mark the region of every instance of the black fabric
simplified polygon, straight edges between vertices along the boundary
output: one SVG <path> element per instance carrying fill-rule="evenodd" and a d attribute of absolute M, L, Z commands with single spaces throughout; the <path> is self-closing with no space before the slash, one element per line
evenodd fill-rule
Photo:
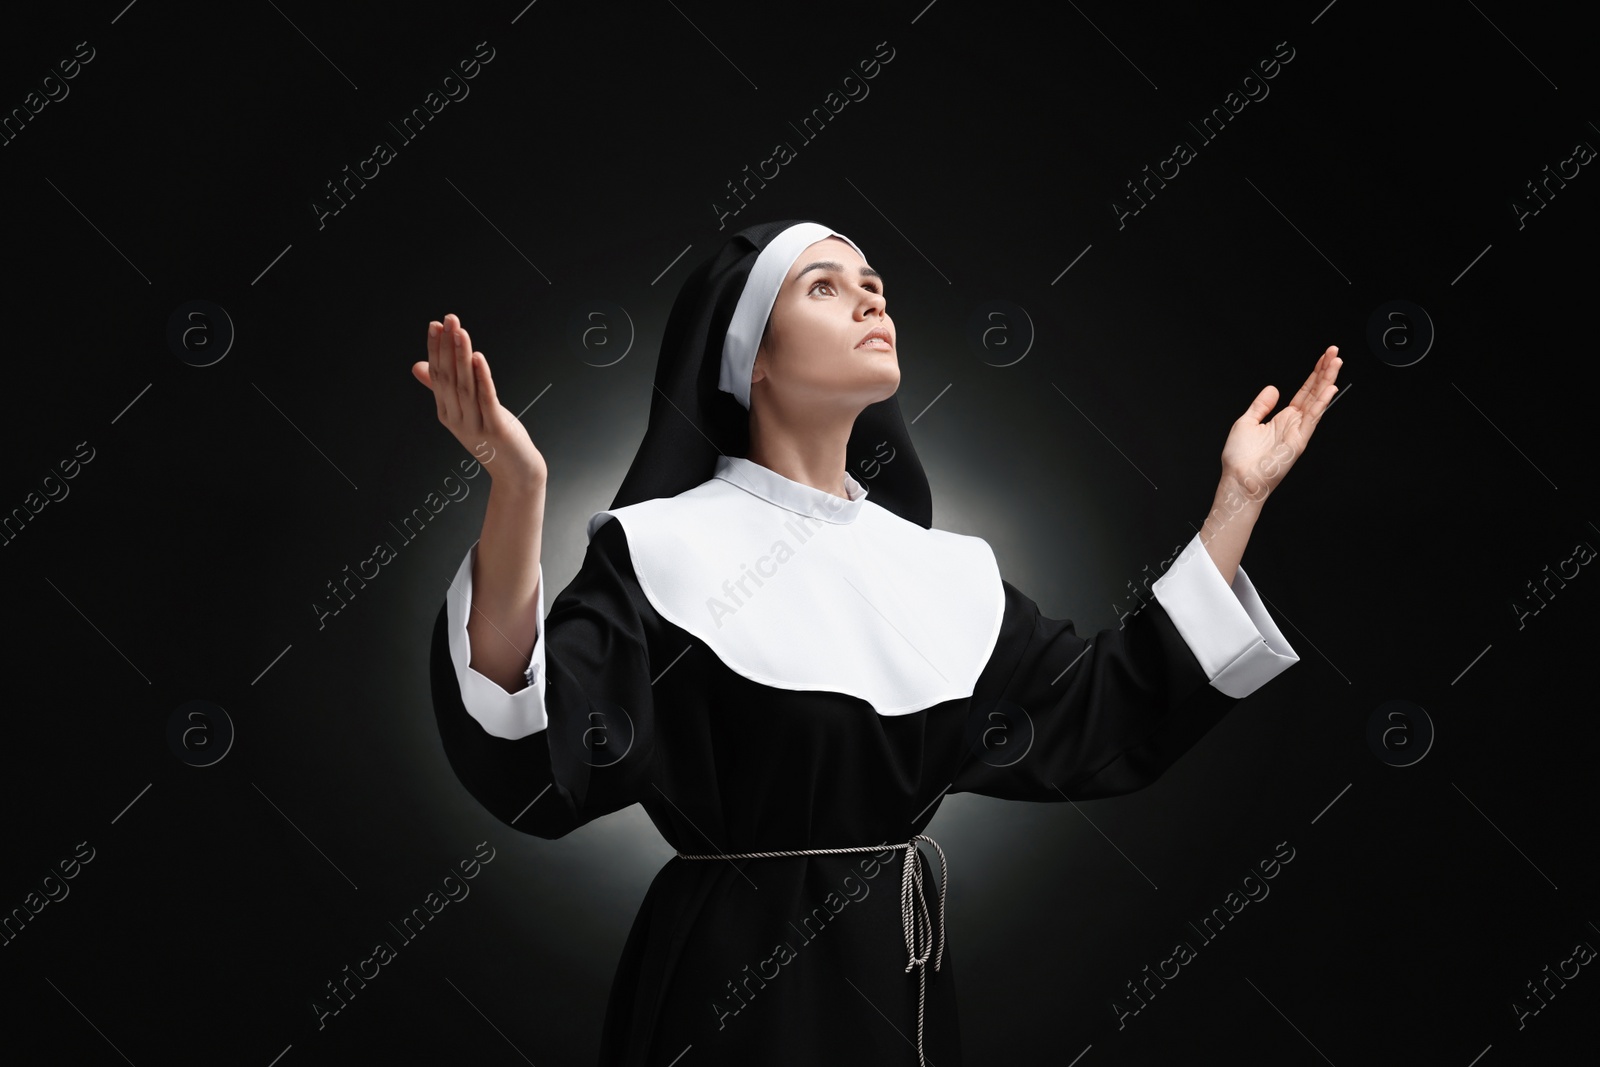
<path fill-rule="evenodd" d="M 781 232 L 805 220 L 783 220 L 754 225 L 731 235 L 713 255 L 698 265 L 680 289 L 663 334 L 646 433 L 610 509 L 650 499 L 675 496 L 711 478 L 718 454 L 747 457 L 749 442 L 749 413 L 733 395 L 718 389 L 724 337 L 741 293 L 759 252 Z M 846 469 L 853 474 L 871 468 L 870 497 L 873 502 L 926 529 L 932 526 L 932 504 L 928 483 L 900 411 L 897 394 L 865 408 L 857 418 L 846 449 Z M 893 449 L 894 461 L 863 467 L 888 454 L 880 445 Z"/>
<path fill-rule="evenodd" d="M 1044 618 L 1033 601 L 1006 582 L 1002 630 L 973 695 L 905 715 L 881 716 L 865 701 L 838 693 L 776 689 L 745 679 L 652 608 L 636 580 L 622 522 L 607 521 L 596 531 L 577 577 L 552 602 L 544 624 L 548 728 L 517 741 L 491 737 L 471 717 L 460 698 L 441 610 L 430 654 L 435 711 L 446 755 L 466 789 L 505 824 L 550 839 L 636 801 L 667 841 L 684 853 L 771 851 L 905 842 L 932 821 L 945 791 L 1040 801 L 1100 797 L 1133 791 L 1154 781 L 1235 702 L 1214 689 L 1158 601 L 1152 600 L 1122 628 L 1080 638 L 1070 621 Z M 888 853 L 730 860 L 670 860 L 652 882 L 629 934 L 610 994 L 601 1067 L 665 1065 L 693 1044 L 683 1063 L 780 1067 L 828 1063 L 916 1064 L 917 972 L 909 972 L 898 897 L 904 851 Z M 940 1067 L 961 1065 L 955 960 L 969 950 L 961 930 L 948 927 L 942 968 L 927 970 L 926 1053 Z M 996 707 L 1025 709 L 1032 743 L 1020 760 L 973 743 L 991 728 Z M 919 850 L 930 914 L 937 921 L 938 881 L 936 857 Z M 625 731 L 633 740 L 625 756 L 603 746 L 621 742 Z"/>
<path fill-rule="evenodd" d="M 1045 801 L 1096 799 L 1133 792 L 1150 784 L 1206 734 L 1237 701 L 1209 685 L 1202 667 L 1159 601 L 1153 598 L 1120 629 L 1105 629 L 1088 639 L 1078 636 L 1072 620 L 1044 617 L 1032 600 L 1004 580 L 1006 607 L 997 647 L 976 686 L 968 719 L 968 757 L 948 791 L 971 792 L 1006 799 Z M 1005 745 L 1029 745 L 1026 759 L 1005 751 Z M 983 731 L 1004 730 L 1004 737 L 982 737 Z"/>

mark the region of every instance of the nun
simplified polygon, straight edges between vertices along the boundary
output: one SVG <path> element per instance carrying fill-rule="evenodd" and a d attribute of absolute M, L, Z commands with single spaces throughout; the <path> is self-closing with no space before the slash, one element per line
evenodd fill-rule
<path fill-rule="evenodd" d="M 882 279 L 854 240 L 813 221 L 756 224 L 729 237 L 683 284 L 664 330 L 647 430 L 610 508 L 590 516 L 582 568 L 547 608 L 539 553 L 547 469 L 523 426 L 497 399 L 486 360 L 453 314 L 429 326 L 428 358 L 412 371 L 434 394 L 440 419 L 492 475 L 482 536 L 463 558 L 433 629 L 430 687 L 443 748 L 464 789 L 509 828 L 551 840 L 637 802 L 676 852 L 652 881 L 625 943 L 608 1002 L 599 1062 L 607 1067 L 683 1065 L 961 1064 L 954 944 L 945 942 L 946 855 L 923 830 L 953 792 L 1047 803 L 1122 795 L 1151 784 L 1235 705 L 1299 660 L 1238 562 L 1261 504 L 1300 455 L 1336 389 L 1337 349 L 1327 349 L 1292 402 L 1268 422 L 1278 392 L 1269 384 L 1229 431 L 1215 508 L 1123 625 L 1084 638 L 1008 582 L 984 539 L 933 528 L 930 489 L 898 405 L 897 338 Z"/>

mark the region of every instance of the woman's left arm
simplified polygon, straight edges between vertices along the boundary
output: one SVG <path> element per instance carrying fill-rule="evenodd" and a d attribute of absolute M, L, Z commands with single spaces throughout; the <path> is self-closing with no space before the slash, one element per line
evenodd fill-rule
<path fill-rule="evenodd" d="M 1268 385 L 1232 428 L 1223 451 L 1223 476 L 1212 515 L 1149 589 L 1152 595 L 1123 625 L 1080 638 L 1071 620 L 1044 617 L 1036 603 L 1005 581 L 1006 608 L 996 650 L 975 687 L 958 764 L 948 791 L 1034 801 L 1096 798 L 1123 794 L 1148 786 L 1204 736 L 1238 700 L 1253 693 L 1299 659 L 1274 622 L 1239 562 L 1262 502 L 1299 455 L 1334 392 L 1338 350 L 1329 348 L 1290 405 L 1268 424 L 1261 421 L 1277 400 L 1277 389 Z"/>
<path fill-rule="evenodd" d="M 1245 413 L 1233 424 L 1222 453 L 1222 475 L 1211 510 L 1201 530 L 1200 539 L 1225 581 L 1231 586 L 1251 532 L 1267 497 L 1277 487 L 1304 449 L 1338 388 L 1334 383 L 1342 362 L 1334 345 L 1325 350 L 1305 383 L 1282 411 L 1266 423 L 1261 421 L 1278 401 L 1278 389 L 1270 384 L 1263 388 Z"/>

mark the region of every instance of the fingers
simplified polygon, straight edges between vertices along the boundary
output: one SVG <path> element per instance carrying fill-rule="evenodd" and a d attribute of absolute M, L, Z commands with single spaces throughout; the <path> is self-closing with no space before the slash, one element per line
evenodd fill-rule
<path fill-rule="evenodd" d="M 448 425 L 453 425 L 460 415 L 455 397 L 452 354 L 454 342 L 453 333 L 456 321 L 454 315 L 446 315 L 440 324 L 436 335 L 430 336 L 430 373 L 441 421 Z"/>
<path fill-rule="evenodd" d="M 1337 354 L 1337 346 L 1329 346 L 1320 357 L 1311 374 L 1291 402 L 1291 406 L 1298 408 L 1309 415 L 1313 415 L 1326 406 L 1326 399 L 1318 407 L 1318 403 L 1325 395 L 1331 398 L 1332 394 L 1327 392 L 1327 387 L 1332 384 L 1342 363 Z"/>
<path fill-rule="evenodd" d="M 481 352 L 475 352 L 473 362 L 477 387 L 478 403 L 481 419 L 485 425 L 489 425 L 499 405 L 497 394 L 487 360 Z"/>
<path fill-rule="evenodd" d="M 1311 402 L 1307 410 L 1307 419 L 1313 426 L 1332 402 L 1339 388 L 1330 381 L 1323 383 L 1318 393 Z"/>
<path fill-rule="evenodd" d="M 1269 385 L 1263 388 L 1252 402 L 1243 416 L 1250 419 L 1254 423 L 1260 423 L 1272 409 L 1278 397 L 1278 391 L 1275 386 Z"/>
<path fill-rule="evenodd" d="M 1337 374 L 1342 362 L 1337 355 L 1337 348 L 1331 345 L 1319 362 L 1321 373 L 1316 376 L 1315 387 L 1308 381 L 1308 386 L 1311 390 L 1305 410 L 1306 414 L 1306 436 L 1309 437 L 1321 415 L 1332 402 L 1338 390 L 1338 386 L 1334 384 Z"/>
<path fill-rule="evenodd" d="M 1320 357 L 1309 376 L 1291 400 L 1289 406 L 1304 411 L 1319 390 L 1320 386 L 1329 357 L 1328 353 L 1331 349 L 1325 351 Z"/>
<path fill-rule="evenodd" d="M 442 323 L 435 321 L 429 321 L 427 347 L 428 352 L 427 367 L 427 376 L 424 382 L 434 394 L 436 405 L 436 413 L 441 423 L 448 425 L 449 419 L 449 411 L 442 386 L 443 378 L 443 369 L 441 365 L 441 347 L 444 328 Z"/>
<path fill-rule="evenodd" d="M 433 391 L 440 420 L 465 442 L 466 437 L 475 437 L 496 424 L 499 404 L 486 357 L 472 348 L 470 334 L 461 326 L 459 317 L 452 313 L 445 316 L 442 322 L 430 322 L 428 329 L 428 360 L 412 364 L 413 375 Z"/>
<path fill-rule="evenodd" d="M 454 360 L 455 376 L 455 387 L 457 402 L 462 418 L 470 424 L 467 428 L 475 431 L 481 427 L 478 410 L 476 376 L 472 366 L 472 349 L 470 336 L 457 319 Z"/>
<path fill-rule="evenodd" d="M 1320 371 L 1313 392 L 1314 413 L 1319 412 L 1331 399 L 1338 387 L 1334 384 L 1343 361 L 1338 355 L 1337 346 L 1329 346 L 1319 363 Z"/>

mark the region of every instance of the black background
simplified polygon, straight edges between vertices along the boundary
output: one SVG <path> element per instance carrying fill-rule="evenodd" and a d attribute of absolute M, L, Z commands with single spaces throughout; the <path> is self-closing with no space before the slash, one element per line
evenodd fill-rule
<path fill-rule="evenodd" d="M 0 554 L 8 605 L 3 912 L 9 915 L 83 841 L 95 857 L 0 949 L 8 1044 L 71 1063 L 593 1062 L 614 962 L 642 895 L 671 851 L 635 807 L 551 843 L 497 824 L 458 785 L 441 752 L 428 699 L 426 645 L 446 585 L 480 526 L 487 477 L 404 545 L 390 531 L 466 458 L 411 373 L 430 319 L 458 313 L 551 466 L 544 562 L 554 592 L 577 572 L 587 516 L 608 505 L 643 432 L 660 332 L 679 283 L 731 230 L 767 218 L 817 218 L 853 237 L 882 274 L 900 341 L 900 400 L 934 489 L 935 525 L 989 539 L 1009 580 L 1085 634 L 1114 625 L 1135 582 L 1204 521 L 1228 428 L 1266 383 L 1292 395 L 1328 343 L 1344 355 L 1340 396 L 1256 527 L 1244 564 L 1302 661 L 1241 705 L 1164 779 L 1127 798 L 1048 806 L 951 796 L 929 828 L 952 861 L 949 937 L 958 944 L 967 1063 L 1537 1063 L 1592 1046 L 1599 978 L 1588 965 L 1518 1027 L 1528 982 L 1600 936 L 1594 849 L 1593 568 L 1584 566 L 1536 615 L 1524 584 L 1600 541 L 1589 402 L 1596 178 L 1587 165 L 1518 226 L 1523 184 L 1599 139 L 1590 47 L 1571 10 L 1499 4 L 1157 5 L 647 3 L 207 5 L 112 1 L 5 14 L 7 114 L 85 40 L 95 56 L 0 149 L 8 283 L 2 514 L 71 490 L 8 530 Z M 470 889 L 320 1030 L 310 1004 L 483 841 L 495 852 Z M 237 733 L 220 762 L 190 767 L 167 737 L 174 710 L 191 699 L 222 706 Z M 1421 761 L 1392 767 L 1366 739 L 1373 711 L 1393 699 L 1424 709 L 1436 735 Z M 1189 929 L 1283 841 L 1295 856 L 1211 945 Z M 410 144 L 388 129 L 482 43 L 493 58 Z M 1282 43 L 1294 55 L 1210 144 L 1189 129 Z M 1112 1001 L 1183 938 L 1198 956 L 1121 1028 Z M 312 603 L 386 538 L 399 553 L 340 613 L 319 619 Z M 1120 227 L 1113 203 L 1183 138 L 1197 157 Z M 320 226 L 313 204 L 382 138 L 396 157 Z M 782 140 L 797 156 L 718 229 L 727 185 Z M 996 299 L 1020 308 L 995 351 L 967 343 L 975 313 Z M 624 309 L 590 350 L 570 341 L 572 317 L 597 299 Z M 167 340 L 175 311 L 196 299 L 226 310 L 231 346 L 213 310 L 184 346 Z M 858 94 L 808 143 L 791 126 L 846 84 Z M 1398 299 L 1425 310 L 1402 320 L 1388 347 L 1367 342 L 1374 311 Z M 83 441 L 94 453 L 70 481 L 45 481 Z M 870 81 L 845 82 L 883 41 L 894 53 Z M 1422 744 L 1415 711 L 1392 746 Z M 216 752 L 215 721 L 186 750 Z"/>

